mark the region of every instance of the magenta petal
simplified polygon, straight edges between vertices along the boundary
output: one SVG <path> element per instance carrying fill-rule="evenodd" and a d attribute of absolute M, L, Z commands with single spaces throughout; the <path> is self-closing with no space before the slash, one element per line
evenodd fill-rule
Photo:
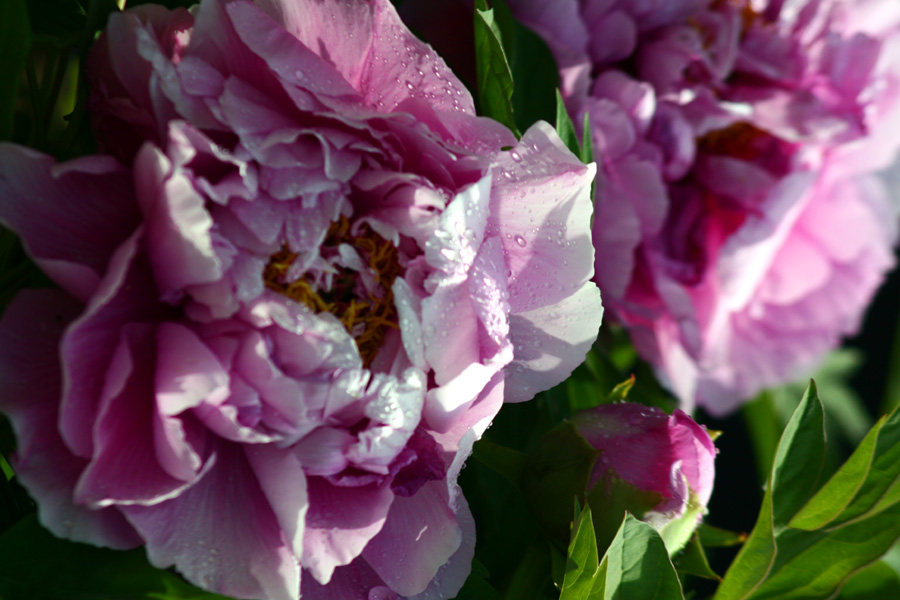
<path fill-rule="evenodd" d="M 506 368 L 506 402 L 517 402 L 531 399 L 536 393 L 549 389 L 567 378 L 582 361 L 596 338 L 602 318 L 603 312 L 599 291 L 592 283 L 583 286 L 574 294 L 553 305 L 527 312 L 510 315 L 510 337 L 515 349 L 514 361 Z"/>
<path fill-rule="evenodd" d="M 356 487 L 343 487 L 334 485 L 322 477 L 309 477 L 308 482 L 310 506 L 306 521 L 306 531 L 304 537 L 303 567 L 311 573 L 319 583 L 326 584 L 331 580 L 336 567 L 347 565 L 357 558 L 370 541 L 383 527 L 394 497 L 387 484 L 372 484 Z"/>
<path fill-rule="evenodd" d="M 143 256 L 135 256 L 142 235 L 140 229 L 115 252 L 105 276 L 82 315 L 72 323 L 64 335 L 61 346 L 65 384 L 60 412 L 60 432 L 74 454 L 87 458 L 92 455 L 91 433 L 97 410 L 105 373 L 119 339 L 119 329 L 128 322 L 152 320 L 161 311 L 149 267 Z"/>
<path fill-rule="evenodd" d="M 199 469 L 199 457 L 194 456 L 198 467 L 191 478 L 176 478 L 160 465 L 155 449 L 154 430 L 155 407 L 153 389 L 153 366 L 155 352 L 152 327 L 145 325 L 129 325 L 122 329 L 122 339 L 115 350 L 107 372 L 97 420 L 94 430 L 94 456 L 79 481 L 75 493 L 76 501 L 94 506 L 135 503 L 151 505 L 175 496 L 190 484 Z"/>
<path fill-rule="evenodd" d="M 152 507 L 126 506 L 121 509 L 146 541 L 147 552 L 151 563 L 160 568 L 174 567 L 192 583 L 223 594 L 240 598 L 265 598 L 275 600 L 297 600 L 299 596 L 300 568 L 274 513 L 251 468 L 239 447 L 222 442 L 214 453 L 215 464 L 196 484 L 177 497 Z"/>
<path fill-rule="evenodd" d="M 348 565 L 338 567 L 330 581 L 327 585 L 320 584 L 312 577 L 303 577 L 301 591 L 302 600 L 399 600 L 397 594 L 385 587 L 384 583 L 374 570 L 362 558 L 358 558 Z"/>
<path fill-rule="evenodd" d="M 134 199 L 130 173 L 110 157 L 100 156 L 87 157 L 56 165 L 52 158 L 29 149 L 7 144 L 0 145 L 0 221 L 20 236 L 27 250 L 54 280 L 79 299 L 86 300 L 97 286 L 113 251 L 137 227 L 139 214 Z"/>
<path fill-rule="evenodd" d="M 415 495 L 408 498 L 399 497 L 395 499 L 385 524 L 380 533 L 369 542 L 362 554 L 365 559 L 392 590 L 403 596 L 410 596 L 423 592 L 439 570 L 459 548 L 462 542 L 462 534 L 456 520 L 455 511 L 451 508 L 446 481 L 427 482 Z"/>
<path fill-rule="evenodd" d="M 61 292 L 50 290 L 27 290 L 19 293 L 9 304 L 0 320 L 0 337 L 5 341 L 0 347 L 0 408 L 9 418 L 17 435 L 17 449 L 12 461 L 18 479 L 38 503 L 38 513 L 41 523 L 56 535 L 77 541 L 116 548 L 130 548 L 142 544 L 141 539 L 116 509 L 91 510 L 75 504 L 72 496 L 77 480 L 88 462 L 71 454 L 59 434 L 56 419 L 61 390 L 59 360 L 57 351 L 60 334 L 79 309 L 78 305 Z"/>

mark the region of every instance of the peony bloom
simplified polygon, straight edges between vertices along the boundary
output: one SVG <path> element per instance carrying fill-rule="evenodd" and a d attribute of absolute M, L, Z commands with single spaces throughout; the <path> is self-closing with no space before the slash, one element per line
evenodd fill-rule
<path fill-rule="evenodd" d="M 192 12 L 145 6 L 113 16 L 89 58 L 93 119 L 99 142 L 108 153 L 61 163 L 25 148 L 0 144 L 0 221 L 19 235 L 32 258 L 63 290 L 26 290 L 14 299 L 0 321 L 0 406 L 13 422 L 19 442 L 13 467 L 38 502 L 41 521 L 58 536 L 116 548 L 144 545 L 154 566 L 172 567 L 203 588 L 241 598 L 353 600 L 454 597 L 469 572 L 474 542 L 473 522 L 455 480 L 463 462 L 504 401 L 522 401 L 566 378 L 596 337 L 602 308 L 592 276 L 589 187 L 594 171 L 568 152 L 549 125 L 536 123 L 519 142 L 502 126 L 474 115 L 471 97 L 436 55 L 403 27 L 389 1 L 206 0 Z"/>
<path fill-rule="evenodd" d="M 639 496 L 643 502 L 649 497 L 651 508 L 638 516 L 658 529 L 671 555 L 684 546 L 704 515 L 713 489 L 715 448 L 706 430 L 680 409 L 669 415 L 660 409 L 632 403 L 605 404 L 576 414 L 571 420 L 576 430 L 590 446 L 599 451 L 588 481 L 588 497 L 599 506 L 607 505 L 620 506 L 615 497 L 625 498 L 625 507 L 632 511 L 640 507 L 630 506 Z"/>
<path fill-rule="evenodd" d="M 843 336 L 857 330 L 864 310 L 893 260 L 897 210 L 874 173 L 893 163 L 900 137 L 900 7 L 892 0 L 746 0 L 612 1 L 568 0 L 550 5 L 533 0 L 510 0 L 519 17 L 544 37 L 558 59 L 567 104 L 577 124 L 590 115 L 595 153 L 601 165 L 593 229 L 596 258 L 596 279 L 615 318 L 629 329 L 635 345 L 689 410 L 697 403 L 718 416 L 729 411 L 764 387 L 791 380 L 810 368 Z"/>

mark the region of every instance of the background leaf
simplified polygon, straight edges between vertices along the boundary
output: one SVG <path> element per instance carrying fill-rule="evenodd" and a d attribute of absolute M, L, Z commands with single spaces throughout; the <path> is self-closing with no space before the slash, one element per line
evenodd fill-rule
<path fill-rule="evenodd" d="M 12 139 L 14 111 L 19 89 L 19 85 L 31 47 L 31 32 L 25 0 L 4 0 L 0 5 L 0 83 L 0 140 Z"/>
<path fill-rule="evenodd" d="M 514 120 L 512 103 L 513 87 L 512 73 L 502 43 L 502 35 L 494 15 L 494 9 L 488 9 L 484 0 L 477 0 L 475 12 L 475 36 L 477 83 L 480 112 L 484 115 L 492 118 L 506 126 L 520 137 Z"/>
<path fill-rule="evenodd" d="M 36 517 L 32 515 L 20 521 L 0 537 L 0 598 L 38 598 L 46 600 L 225 600 L 225 597 L 205 592 L 190 585 L 172 573 L 152 567 L 147 561 L 143 549 L 121 552 L 62 540 L 55 537 L 38 524 Z"/>
<path fill-rule="evenodd" d="M 886 553 L 900 536 L 900 414 L 895 413 L 879 421 L 844 465 L 819 489 L 818 483 L 824 454 L 823 411 L 817 396 L 815 385 L 811 384 L 788 425 L 779 443 L 759 518 L 755 528 L 729 570 L 715 597 L 719 600 L 762 598 L 832 598 L 859 571 Z M 876 588 L 892 585 L 882 569 L 875 567 L 872 574 L 885 580 L 871 584 Z M 864 581 L 858 578 L 853 586 L 864 587 Z"/>

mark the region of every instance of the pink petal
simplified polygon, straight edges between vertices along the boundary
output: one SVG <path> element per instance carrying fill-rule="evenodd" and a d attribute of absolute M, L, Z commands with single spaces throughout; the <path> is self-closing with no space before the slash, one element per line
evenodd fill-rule
<path fill-rule="evenodd" d="M 197 466 L 184 477 L 176 477 L 161 465 L 155 449 L 154 431 L 155 411 L 152 365 L 155 357 L 152 326 L 143 325 L 127 325 L 122 330 L 121 340 L 111 359 L 99 405 L 99 412 L 94 429 L 94 456 L 79 480 L 75 495 L 77 501 L 94 507 L 135 503 L 151 505 L 176 496 L 192 483 L 197 476 L 201 462 L 199 457 L 186 441 L 182 442 L 185 452 L 190 454 Z"/>
<path fill-rule="evenodd" d="M 367 103 L 381 111 L 390 112 L 407 98 L 427 98 L 428 103 L 442 111 L 462 111 L 474 116 L 474 105 L 469 93 L 432 49 L 409 32 L 388 0 L 377 0 L 367 3 L 349 3 L 332 0 L 305 4 L 276 0 L 264 0 L 260 6 L 278 20 L 308 48 L 331 62 L 343 76 L 364 98 Z"/>
<path fill-rule="evenodd" d="M 572 294 L 593 275 L 593 248 L 590 241 L 591 204 L 589 200 L 590 184 L 596 167 L 584 165 L 565 148 L 550 126 L 540 121 L 527 131 L 517 147 L 497 160 L 488 229 L 500 231 L 509 270 L 509 303 L 513 312 L 526 311 L 553 304 Z"/>
<path fill-rule="evenodd" d="M 0 144 L 0 221 L 19 235 L 28 251 L 54 280 L 79 299 L 86 300 L 96 288 L 113 251 L 135 230 L 139 217 L 129 172 L 110 157 L 100 156 L 85 157 L 57 165 L 52 158 L 29 149 L 9 144 Z"/>
<path fill-rule="evenodd" d="M 308 482 L 310 508 L 306 520 L 306 531 L 304 537 L 303 567 L 310 572 L 317 581 L 324 585 L 331 580 L 336 567 L 347 565 L 357 558 L 370 541 L 383 527 L 392 503 L 397 501 L 387 484 L 372 484 L 356 487 L 344 487 L 335 485 L 321 477 L 309 477 Z"/>
<path fill-rule="evenodd" d="M 58 351 L 59 339 L 65 327 L 77 314 L 80 307 L 63 293 L 53 290 L 26 290 L 19 293 L 8 305 L 0 322 L 0 337 L 5 341 L 0 347 L 0 408 L 9 417 L 17 436 L 17 449 L 12 461 L 17 477 L 37 502 L 40 521 L 57 536 L 92 544 L 124 549 L 139 546 L 143 542 L 118 511 L 112 508 L 97 510 L 88 509 L 73 502 L 73 492 L 79 476 L 88 462 L 73 455 L 60 437 L 56 422 L 61 386 Z"/>
<path fill-rule="evenodd" d="M 599 289 L 590 281 L 572 295 L 555 304 L 510 316 L 510 337 L 515 349 L 514 361 L 506 368 L 506 402 L 519 402 L 531 399 L 536 393 L 549 389 L 565 380 L 582 361 L 595 340 L 602 319 L 603 311 Z"/>
<path fill-rule="evenodd" d="M 245 454 L 289 544 L 295 556 L 300 558 L 302 554 L 306 518 L 309 507 L 309 497 L 307 491 L 307 480 L 302 466 L 295 453 L 288 449 L 283 449 L 267 444 L 258 444 L 245 446 Z"/>
<path fill-rule="evenodd" d="M 462 542 L 462 534 L 456 520 L 455 510 L 451 507 L 445 482 L 436 481 L 425 484 L 415 495 L 408 498 L 399 497 L 395 499 L 385 524 L 380 533 L 367 544 L 362 555 L 369 564 L 390 588 L 402 596 L 410 596 L 423 592 L 439 570 L 459 548 Z"/>
<path fill-rule="evenodd" d="M 121 509 L 145 540 L 149 561 L 160 569 L 173 566 L 192 583 L 215 592 L 241 598 L 270 598 L 274 600 L 299 600 L 300 568 L 269 502 L 240 447 L 222 442 L 214 452 L 215 463 L 199 482 L 174 499 L 150 507 L 126 506 Z"/>
<path fill-rule="evenodd" d="M 64 384 L 62 404 L 60 411 L 60 433 L 74 454 L 87 458 L 92 455 L 91 431 L 95 422 L 105 374 L 119 340 L 121 326 L 130 322 L 155 321 L 162 309 L 157 299 L 157 294 L 146 258 L 138 253 L 138 246 L 142 238 L 142 229 L 138 231 L 113 254 L 106 274 L 82 315 L 72 323 L 64 335 L 61 346 L 61 354 L 63 358 Z"/>
<path fill-rule="evenodd" d="M 172 164 L 162 151 L 151 145 L 145 145 L 135 159 L 135 183 L 144 215 L 147 241 L 146 246 L 157 284 L 162 294 L 171 294 L 174 299 L 186 286 L 214 282 L 222 278 L 223 266 L 215 254 L 210 233 L 214 222 L 205 207 L 205 200 L 195 189 L 187 174 L 176 165 Z"/>

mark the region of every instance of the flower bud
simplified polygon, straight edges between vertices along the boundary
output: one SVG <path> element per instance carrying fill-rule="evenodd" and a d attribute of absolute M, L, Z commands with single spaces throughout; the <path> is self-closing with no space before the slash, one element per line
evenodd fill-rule
<path fill-rule="evenodd" d="M 588 479 L 588 500 L 595 512 L 602 512 L 606 506 L 622 506 L 659 530 L 670 553 L 680 550 L 690 537 L 704 514 L 713 488 L 715 448 L 707 431 L 680 409 L 669 415 L 657 408 L 631 403 L 606 404 L 580 413 L 571 419 L 578 433 L 599 453 Z M 621 515 L 611 515 L 616 528 L 621 520 Z M 637 497 L 642 499 L 634 505 L 627 500 Z"/>
<path fill-rule="evenodd" d="M 601 554 L 612 540 L 626 511 L 650 524 L 659 531 L 671 555 L 685 545 L 704 514 L 712 491 L 716 450 L 708 433 L 682 410 L 676 410 L 672 416 L 657 408 L 625 402 L 603 405 L 581 412 L 548 433 L 529 456 L 522 487 L 533 511 L 545 532 L 558 542 L 565 543 L 568 537 L 573 497 L 591 506 L 595 530 Z"/>

